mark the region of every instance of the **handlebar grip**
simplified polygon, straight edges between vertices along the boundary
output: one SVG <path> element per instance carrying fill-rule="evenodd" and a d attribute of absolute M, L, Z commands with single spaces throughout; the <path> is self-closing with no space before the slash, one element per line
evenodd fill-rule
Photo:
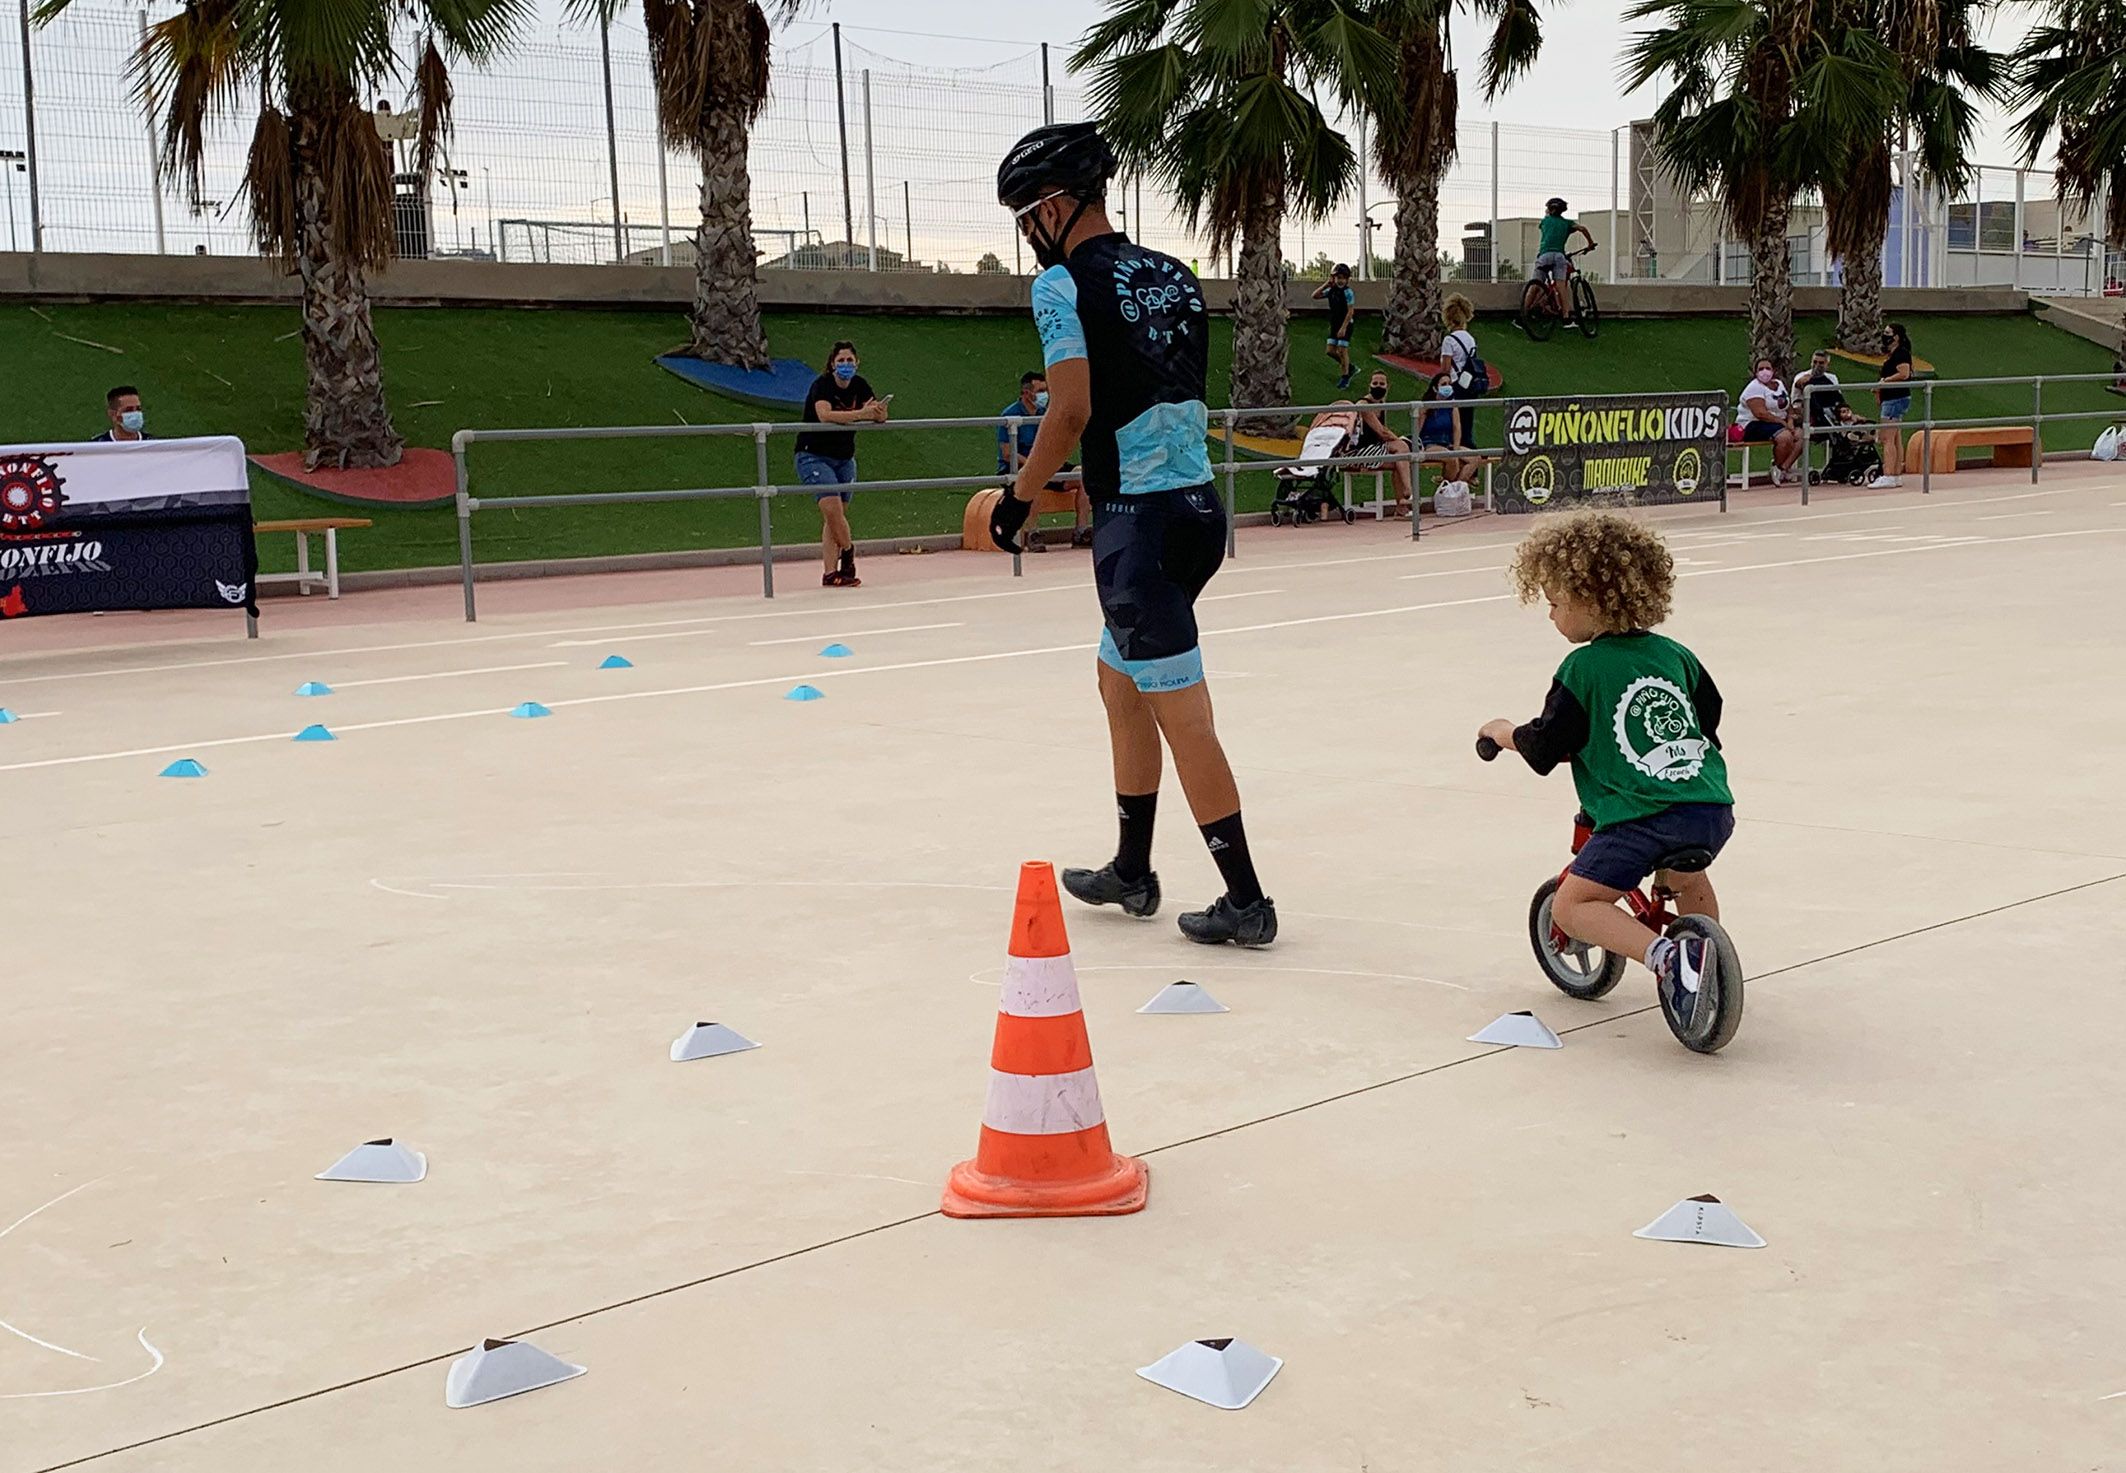
<path fill-rule="evenodd" d="M 1488 762 L 1492 761 L 1499 755 L 1501 748 L 1497 742 L 1487 736 L 1478 736 L 1476 743 L 1476 751 L 1481 760 Z"/>

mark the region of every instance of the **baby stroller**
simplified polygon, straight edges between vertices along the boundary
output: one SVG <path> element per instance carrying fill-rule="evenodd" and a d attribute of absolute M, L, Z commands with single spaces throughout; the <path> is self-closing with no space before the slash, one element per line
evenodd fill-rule
<path fill-rule="evenodd" d="M 1299 457 L 1301 465 L 1276 467 L 1274 473 L 1281 486 L 1270 508 L 1271 523 L 1311 523 L 1321 519 L 1326 508 L 1339 513 L 1346 524 L 1354 523 L 1357 517 L 1353 509 L 1339 502 L 1331 487 L 1340 469 L 1328 463 L 1346 452 L 1355 438 L 1358 418 L 1355 409 L 1331 409 L 1317 414 L 1306 432 Z"/>
<path fill-rule="evenodd" d="M 1829 446 L 1825 463 L 1815 478 L 1826 483 L 1844 482 L 1856 486 L 1866 486 L 1878 473 L 1881 466 L 1881 454 L 1869 426 L 1859 420 L 1841 395 L 1815 396 L 1811 412 L 1819 431 L 1816 437 Z"/>

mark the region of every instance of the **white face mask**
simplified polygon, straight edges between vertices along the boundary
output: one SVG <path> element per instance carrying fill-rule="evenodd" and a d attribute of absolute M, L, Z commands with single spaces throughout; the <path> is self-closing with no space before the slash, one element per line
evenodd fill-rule
<path fill-rule="evenodd" d="M 1037 391 L 1034 397 L 1034 406 L 1037 411 L 1045 411 L 1051 399 L 1047 390 Z"/>

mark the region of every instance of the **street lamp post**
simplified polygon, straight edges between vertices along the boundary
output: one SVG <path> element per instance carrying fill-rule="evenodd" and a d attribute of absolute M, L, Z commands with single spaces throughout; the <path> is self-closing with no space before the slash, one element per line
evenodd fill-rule
<path fill-rule="evenodd" d="M 19 250 L 13 193 L 13 174 L 26 171 L 26 153 L 21 150 L 0 150 L 0 172 L 6 175 L 6 200 L 10 251 Z"/>

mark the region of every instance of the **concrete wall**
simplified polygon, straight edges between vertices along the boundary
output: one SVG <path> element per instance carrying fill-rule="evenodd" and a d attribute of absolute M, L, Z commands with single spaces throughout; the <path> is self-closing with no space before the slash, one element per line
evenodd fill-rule
<path fill-rule="evenodd" d="M 371 279 L 373 301 L 388 306 L 441 305 L 597 308 L 684 311 L 692 304 L 693 271 L 683 268 L 446 261 L 400 261 Z M 0 300 L 57 301 L 171 300 L 238 303 L 294 303 L 300 284 L 278 264 L 250 257 L 0 253 Z M 761 276 L 761 303 L 771 309 L 866 313 L 1022 314 L 1028 309 L 1026 278 L 964 274 L 803 272 L 774 271 Z M 1604 313 L 1613 317 L 1733 316 L 1747 311 L 1747 288 L 1605 282 L 1598 288 Z M 1886 291 L 1893 311 L 2011 313 L 2028 310 L 2029 294 L 2006 287 Z M 1516 311 L 1522 285 L 1510 283 L 1450 283 L 1487 315 Z M 1808 312 L 1836 311 L 1836 288 L 1796 288 L 1796 309 Z M 1354 283 L 1360 310 L 1377 313 L 1386 302 L 1386 281 Z M 1210 279 L 1202 284 L 1213 312 L 1231 311 L 1232 283 Z M 1323 308 L 1309 299 L 1315 284 L 1295 281 L 1288 297 L 1295 312 L 1320 313 Z"/>

